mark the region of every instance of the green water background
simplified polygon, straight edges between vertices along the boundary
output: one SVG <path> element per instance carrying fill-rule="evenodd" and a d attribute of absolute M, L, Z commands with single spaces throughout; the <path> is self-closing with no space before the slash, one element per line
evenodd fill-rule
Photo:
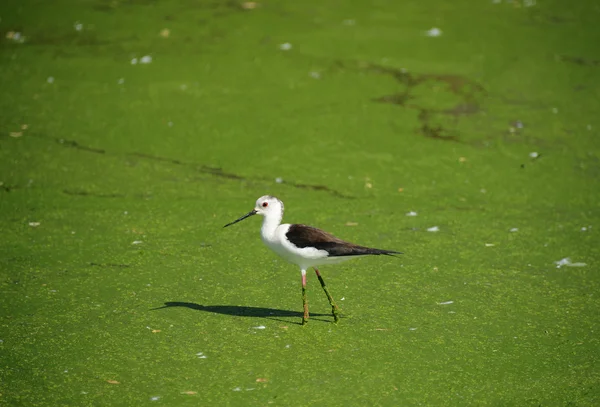
<path fill-rule="evenodd" d="M 445 405 L 592 406 L 600 404 L 599 328 L 600 190 L 600 6 L 591 1 L 325 1 L 240 3 L 232 1 L 2 1 L 0 10 L 0 406 L 106 405 L 249 406 Z M 285 220 L 318 226 L 352 242 L 405 252 L 401 258 L 368 258 L 320 270 L 345 317 L 335 326 L 314 273 L 308 276 L 311 323 L 301 328 L 300 272 L 262 246 L 257 217 L 223 230 L 222 226 L 252 209 L 256 197 L 274 194 L 286 203 Z M 432 27 L 441 30 L 440 36 L 426 35 Z M 554 263 L 570 257 L 571 266 Z"/>

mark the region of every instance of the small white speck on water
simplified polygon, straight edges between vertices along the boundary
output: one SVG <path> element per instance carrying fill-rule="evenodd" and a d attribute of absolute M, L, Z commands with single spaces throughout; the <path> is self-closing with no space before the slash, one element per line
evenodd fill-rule
<path fill-rule="evenodd" d="M 343 297 L 339 300 L 344 301 L 345 299 L 345 297 Z"/>
<path fill-rule="evenodd" d="M 291 50 L 293 45 L 287 42 L 279 45 L 279 49 L 285 51 Z"/>
<path fill-rule="evenodd" d="M 444 301 L 446 302 L 442 302 L 436 303 L 439 305 L 449 305 L 454 303 L 454 301 Z"/>
<path fill-rule="evenodd" d="M 581 231 L 587 231 L 593 227 L 590 225 L 586 227 L 585 226 L 581 228 Z"/>
<path fill-rule="evenodd" d="M 158 396 L 154 396 L 149 399 L 152 401 L 157 401 L 161 398 Z"/>
<path fill-rule="evenodd" d="M 414 331 L 418 329 L 419 328 L 413 327 L 409 328 L 410 331 Z"/>
<path fill-rule="evenodd" d="M 79 394 L 86 395 L 89 393 L 85 391 L 81 391 L 81 393 Z"/>
<path fill-rule="evenodd" d="M 553 262 L 556 264 L 556 268 L 560 268 L 564 266 L 571 267 L 583 267 L 587 265 L 586 263 L 580 262 L 572 262 L 570 258 L 566 257 L 558 261 Z"/>
<path fill-rule="evenodd" d="M 150 55 L 146 55 L 142 57 L 139 62 L 142 64 L 150 64 L 152 61 L 152 57 Z"/>
<path fill-rule="evenodd" d="M 74 24 L 74 29 L 77 31 L 81 31 L 83 28 L 83 24 L 82 24 L 78 21 L 77 20 Z"/>
<path fill-rule="evenodd" d="M 492 243 L 485 243 L 485 246 L 488 247 L 493 247 L 496 245 Z"/>
<path fill-rule="evenodd" d="M 431 232 L 438 232 L 440 230 L 438 226 L 434 226 L 426 229 L 428 230 L 426 231 Z"/>
<path fill-rule="evenodd" d="M 68 369 L 66 369 L 62 372 L 64 373 L 68 373 Z"/>
<path fill-rule="evenodd" d="M 8 39 L 18 43 L 24 43 L 26 38 L 27 37 L 23 36 L 21 32 L 18 32 L 10 31 L 8 32 L 7 32 L 5 37 Z"/>
<path fill-rule="evenodd" d="M 132 244 L 133 245 L 138 245 L 144 243 L 141 241 L 135 240 L 137 241 L 133 241 Z"/>
<path fill-rule="evenodd" d="M 117 82 L 120 86 L 121 85 L 125 83 L 125 79 L 124 78 L 120 78 Z"/>
<path fill-rule="evenodd" d="M 278 176 L 275 180 L 275 182 L 279 184 L 283 183 L 283 178 L 279 177 Z"/>
<path fill-rule="evenodd" d="M 539 157 L 539 153 L 537 152 L 530 152 L 529 155 L 530 158 L 535 158 Z"/>
<path fill-rule="evenodd" d="M 124 215 L 128 215 L 128 211 L 124 211 L 123 213 Z"/>
<path fill-rule="evenodd" d="M 441 29 L 435 27 L 425 32 L 425 35 L 431 37 L 438 37 L 442 35 L 442 33 Z"/>
<path fill-rule="evenodd" d="M 292 346 L 289 344 L 288 344 L 284 346 L 286 347 L 284 348 L 288 349 Z"/>
<path fill-rule="evenodd" d="M 29 222 L 29 226 L 34 227 L 40 226 L 40 222 Z"/>
<path fill-rule="evenodd" d="M 516 128 L 521 129 L 524 127 L 523 122 L 519 120 L 514 123 L 514 124 Z"/>
<path fill-rule="evenodd" d="M 208 357 L 202 353 L 204 352 L 199 352 L 195 355 L 200 359 L 205 359 Z"/>
<path fill-rule="evenodd" d="M 262 330 L 266 329 L 266 326 L 262 325 L 258 326 L 252 327 L 253 329 Z"/>
<path fill-rule="evenodd" d="M 231 390 L 238 392 L 242 390 L 240 387 L 236 387 Z"/>
<path fill-rule="evenodd" d="M 50 76 L 47 79 L 47 83 L 51 84 L 54 83 L 55 79 L 54 77 Z"/>
<path fill-rule="evenodd" d="M 138 59 L 135 57 L 133 58 L 132 58 L 130 62 L 132 65 L 136 65 L 138 63 Z"/>
<path fill-rule="evenodd" d="M 315 71 L 311 71 L 309 74 L 310 77 L 314 79 L 319 79 L 321 78 L 321 74 L 319 72 Z"/>
<path fill-rule="evenodd" d="M 508 231 L 513 232 L 517 232 L 519 229 L 515 227 L 516 228 L 512 228 Z"/>
<path fill-rule="evenodd" d="M 411 212 L 407 212 L 405 215 L 407 216 L 414 217 L 418 215 L 418 213 L 414 211 L 409 211 Z"/>

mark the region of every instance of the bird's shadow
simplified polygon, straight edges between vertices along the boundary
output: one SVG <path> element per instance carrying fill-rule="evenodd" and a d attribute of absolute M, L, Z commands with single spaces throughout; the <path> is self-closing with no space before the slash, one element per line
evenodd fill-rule
<path fill-rule="evenodd" d="M 240 317 L 257 317 L 301 325 L 302 323 L 279 319 L 282 317 L 292 317 L 303 318 L 303 312 L 260 307 L 228 305 L 202 305 L 190 302 L 182 302 L 174 301 L 172 302 L 165 302 L 164 306 L 151 309 L 156 310 L 175 307 L 181 307 L 195 310 Z M 327 322 L 332 322 L 322 319 L 318 319 L 313 317 L 324 317 L 331 316 L 331 314 L 310 313 L 311 319 Z"/>

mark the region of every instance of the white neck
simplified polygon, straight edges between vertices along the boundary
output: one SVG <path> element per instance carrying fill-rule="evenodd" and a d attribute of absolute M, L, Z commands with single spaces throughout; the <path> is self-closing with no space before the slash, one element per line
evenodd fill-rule
<path fill-rule="evenodd" d="M 277 227 L 281 224 L 282 218 L 282 211 L 278 211 L 274 212 L 270 212 L 264 216 L 263 223 L 261 229 L 261 235 L 263 239 L 272 240 L 275 234 Z"/>

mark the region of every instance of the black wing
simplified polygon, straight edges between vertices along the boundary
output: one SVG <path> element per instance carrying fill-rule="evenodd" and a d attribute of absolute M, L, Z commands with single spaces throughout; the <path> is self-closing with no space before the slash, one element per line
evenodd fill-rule
<path fill-rule="evenodd" d="M 287 239 L 298 248 L 313 247 L 319 250 L 326 250 L 331 257 L 342 256 L 371 255 L 386 255 L 401 254 L 401 252 L 371 248 L 358 245 L 344 241 L 328 233 L 316 228 L 310 226 L 298 224 L 292 224 L 286 234 Z"/>

